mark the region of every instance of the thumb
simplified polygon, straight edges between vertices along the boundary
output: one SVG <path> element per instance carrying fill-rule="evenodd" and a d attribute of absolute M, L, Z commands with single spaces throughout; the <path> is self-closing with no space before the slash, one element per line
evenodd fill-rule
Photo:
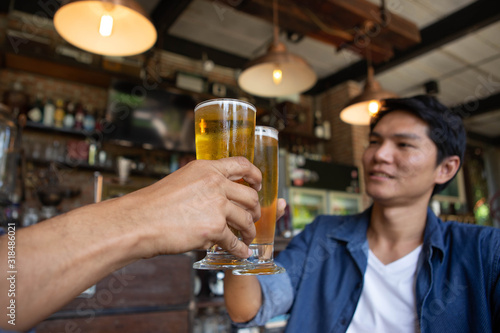
<path fill-rule="evenodd" d="M 230 253 L 241 258 L 248 258 L 252 253 L 246 244 L 239 240 L 227 226 L 222 233 L 221 239 L 217 240 L 216 244 Z"/>
<path fill-rule="evenodd" d="M 286 199 L 280 198 L 278 200 L 277 207 L 276 220 L 278 220 L 284 215 L 287 204 L 285 200 Z"/>

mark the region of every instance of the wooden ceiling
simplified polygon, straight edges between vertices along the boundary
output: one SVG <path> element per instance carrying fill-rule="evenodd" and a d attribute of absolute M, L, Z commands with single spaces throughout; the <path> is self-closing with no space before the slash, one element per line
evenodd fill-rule
<path fill-rule="evenodd" d="M 388 11 L 365 0 L 279 0 L 278 5 L 279 28 L 284 30 L 306 36 L 334 46 L 338 48 L 347 48 L 365 57 L 369 54 L 374 63 L 380 63 L 389 60 L 394 54 L 394 49 L 404 50 L 421 42 L 419 30 L 416 24 Z M 242 1 L 226 0 L 219 0 L 223 4 L 232 7 L 237 10 L 260 18 L 273 23 L 273 13 L 272 9 L 273 1 L 265 0 Z"/>
<path fill-rule="evenodd" d="M 475 91 L 477 78 L 491 78 L 492 82 L 498 82 L 500 75 L 496 69 L 500 59 L 488 52 L 500 48 L 500 41 L 488 27 L 500 27 L 492 23 L 500 21 L 500 3 L 496 0 L 450 0 L 388 1 L 390 12 L 386 12 L 385 22 L 381 14 L 381 0 L 278 0 L 280 35 L 291 51 L 300 55 L 310 62 L 320 78 L 317 83 L 307 94 L 316 95 L 348 80 L 362 81 L 366 75 L 366 63 L 365 58 L 369 49 L 377 78 L 383 86 L 402 95 L 416 92 L 425 79 L 436 79 L 443 84 L 443 97 L 448 106 L 465 107 L 465 97 L 474 96 L 478 99 L 478 107 L 474 115 L 492 114 L 500 109 L 500 92 L 495 86 L 487 91 L 488 95 L 476 96 Z M 156 47 L 194 59 L 201 59 L 205 55 L 217 65 L 239 69 L 265 49 L 271 40 L 272 0 L 137 0 L 145 7 L 160 34 Z M 41 11 L 49 18 L 58 9 L 59 1 L 19 0 L 11 0 L 0 3 L 0 12 L 8 12 L 13 9 L 34 14 Z M 220 40 L 232 36 L 229 47 L 221 47 Z M 500 136 L 493 134 L 489 135 L 498 144 Z M 218 20 L 215 14 L 225 15 L 226 21 Z M 402 11 L 394 7 L 394 2 L 407 9 Z M 483 29 L 489 29 L 487 38 L 481 36 Z M 352 54 L 347 58 L 338 60 L 343 53 Z M 481 57 L 468 58 L 473 53 L 481 53 Z M 441 66 L 443 61 L 457 66 Z M 430 68 L 440 68 L 444 70 L 425 71 Z M 484 122 L 476 127 L 484 129 Z M 492 120 L 488 117 L 487 124 L 493 124 Z M 211 34 L 199 29 L 212 30 Z M 242 50 L 250 42 L 255 43 Z M 450 71 L 445 71 L 449 67 L 455 67 Z M 206 25 L 199 25 L 201 19 Z M 294 37 L 299 42 L 291 42 Z M 402 91 L 396 91 L 403 85 Z"/>

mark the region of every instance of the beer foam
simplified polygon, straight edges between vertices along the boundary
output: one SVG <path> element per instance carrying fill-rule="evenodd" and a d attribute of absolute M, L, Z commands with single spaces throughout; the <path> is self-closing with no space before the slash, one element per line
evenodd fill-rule
<path fill-rule="evenodd" d="M 225 109 L 229 106 L 232 105 L 235 110 L 237 105 L 239 105 L 243 108 L 248 108 L 256 112 L 256 110 L 255 106 L 248 102 L 236 99 L 232 99 L 224 98 L 222 99 L 215 99 L 209 100 L 202 102 L 197 105 L 196 106 L 194 110 L 195 112 L 200 108 L 212 105 L 217 105 L 224 109 Z"/>
<path fill-rule="evenodd" d="M 266 126 L 256 126 L 255 133 L 256 136 L 260 135 L 261 136 L 266 136 L 271 137 L 277 140 L 278 140 L 278 130 L 274 128 Z"/>

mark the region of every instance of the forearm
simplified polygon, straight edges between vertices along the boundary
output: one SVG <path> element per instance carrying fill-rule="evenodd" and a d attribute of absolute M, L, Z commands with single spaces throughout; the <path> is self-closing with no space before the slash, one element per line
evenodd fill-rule
<path fill-rule="evenodd" d="M 16 304 L 16 329 L 27 329 L 59 309 L 87 288 L 112 272 L 140 258 L 138 243 L 139 238 L 134 232 L 133 223 L 129 218 L 125 209 L 118 209 L 117 205 L 122 205 L 121 201 L 110 200 L 96 205 L 87 206 L 19 231 L 16 236 L 16 254 L 17 268 L 15 300 Z M 6 239 L 2 239 L 0 253 L 2 272 L 6 275 L 7 251 Z M 7 304 L 7 291 L 3 290 L 0 297 L 3 306 Z M 6 321 L 4 317 L 1 323 L 5 326 Z"/>
<path fill-rule="evenodd" d="M 234 322 L 247 322 L 256 316 L 262 304 L 262 297 L 261 286 L 256 276 L 234 276 L 229 271 L 226 275 L 224 282 L 224 295 L 226 308 L 231 318 Z"/>

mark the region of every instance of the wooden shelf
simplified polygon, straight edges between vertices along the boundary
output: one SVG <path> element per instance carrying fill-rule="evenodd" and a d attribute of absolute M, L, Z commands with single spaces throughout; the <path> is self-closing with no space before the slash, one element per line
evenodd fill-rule
<path fill-rule="evenodd" d="M 45 132 L 57 133 L 62 134 L 76 136 L 81 137 L 85 137 L 91 134 L 90 132 L 87 132 L 83 130 L 71 129 L 66 128 L 62 127 L 57 127 L 47 126 L 42 123 L 38 123 L 30 121 L 29 120 L 26 124 L 25 129 L 31 129 L 40 131 Z"/>
<path fill-rule="evenodd" d="M 28 121 L 24 129 L 27 130 L 33 130 L 48 133 L 53 133 L 70 136 L 82 138 L 95 138 L 100 136 L 98 131 L 93 131 L 91 132 L 83 130 L 71 129 L 55 127 L 51 126 L 47 126 L 41 123 L 37 123 Z M 190 154 L 195 155 L 195 151 L 191 151 L 175 149 L 167 149 L 162 147 L 154 146 L 147 144 L 139 144 L 131 141 L 125 140 L 108 139 L 104 138 L 104 143 L 127 148 L 136 148 L 151 151 L 156 151 L 172 153 L 183 154 Z"/>
<path fill-rule="evenodd" d="M 225 306 L 224 299 L 223 295 L 218 297 L 201 297 L 196 299 L 196 304 L 197 308 L 217 307 Z"/>
<path fill-rule="evenodd" d="M 57 62 L 46 59 L 42 59 L 42 55 L 30 56 L 22 55 L 6 52 L 5 55 L 5 66 L 8 68 L 20 70 L 56 78 L 74 82 L 82 83 L 105 88 L 109 87 L 111 81 L 112 75 L 101 70 L 90 68 L 81 64 L 73 64 L 69 65 L 61 62 Z"/>

